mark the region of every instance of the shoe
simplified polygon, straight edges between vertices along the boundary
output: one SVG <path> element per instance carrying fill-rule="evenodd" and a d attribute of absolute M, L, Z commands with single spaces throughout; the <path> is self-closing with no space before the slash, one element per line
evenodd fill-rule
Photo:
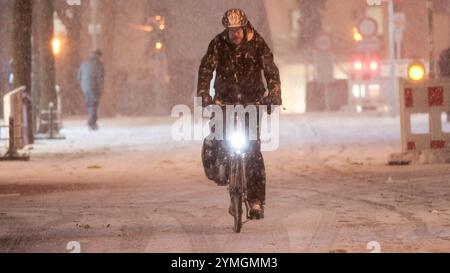
<path fill-rule="evenodd" d="M 262 204 L 259 200 L 256 201 L 251 203 L 251 206 L 249 214 L 249 218 L 252 219 L 257 219 L 255 220 L 263 219 L 264 217 L 264 208 Z"/>
<path fill-rule="evenodd" d="M 97 125 L 91 125 L 93 126 L 88 126 L 89 131 L 97 131 L 99 129 Z"/>

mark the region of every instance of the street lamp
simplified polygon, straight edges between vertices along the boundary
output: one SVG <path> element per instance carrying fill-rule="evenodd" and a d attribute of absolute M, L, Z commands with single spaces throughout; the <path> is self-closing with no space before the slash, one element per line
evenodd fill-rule
<path fill-rule="evenodd" d="M 353 40 L 357 42 L 362 41 L 363 39 L 362 35 L 361 35 L 356 27 L 354 27 L 353 30 Z"/>
<path fill-rule="evenodd" d="M 52 44 L 53 54 L 56 56 L 60 54 L 61 50 L 61 42 L 59 38 L 55 37 L 54 39 L 53 37 Z"/>

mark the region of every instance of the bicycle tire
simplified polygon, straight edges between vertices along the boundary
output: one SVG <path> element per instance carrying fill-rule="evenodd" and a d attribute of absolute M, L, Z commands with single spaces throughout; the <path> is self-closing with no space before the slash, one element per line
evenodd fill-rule
<path fill-rule="evenodd" d="M 241 196 L 242 195 L 234 193 L 236 194 L 232 194 L 232 205 L 234 212 L 234 225 L 233 229 L 235 233 L 240 233 L 242 226 L 242 203 Z"/>

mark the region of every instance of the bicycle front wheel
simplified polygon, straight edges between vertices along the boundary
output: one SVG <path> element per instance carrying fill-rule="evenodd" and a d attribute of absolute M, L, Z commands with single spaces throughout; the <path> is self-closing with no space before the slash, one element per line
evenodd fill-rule
<path fill-rule="evenodd" d="M 233 193 L 232 195 L 231 193 L 231 198 L 234 220 L 234 229 L 233 227 L 234 232 L 239 233 L 240 233 L 242 226 L 242 203 L 241 194 L 237 193 Z"/>

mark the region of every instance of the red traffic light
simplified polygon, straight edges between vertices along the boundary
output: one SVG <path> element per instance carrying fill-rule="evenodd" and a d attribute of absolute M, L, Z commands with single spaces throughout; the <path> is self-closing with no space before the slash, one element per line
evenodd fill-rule
<path fill-rule="evenodd" d="M 370 70 L 373 71 L 377 71 L 379 69 L 379 65 L 378 61 L 374 60 L 372 60 L 369 65 Z"/>
<path fill-rule="evenodd" d="M 359 60 L 357 60 L 353 62 L 353 69 L 358 71 L 363 69 L 363 63 Z"/>
<path fill-rule="evenodd" d="M 372 79 L 372 77 L 376 77 L 379 76 L 380 71 L 380 67 L 381 65 L 378 56 L 357 56 L 353 58 L 351 63 L 352 67 L 352 78 L 355 79 L 360 79 L 366 81 Z"/>

